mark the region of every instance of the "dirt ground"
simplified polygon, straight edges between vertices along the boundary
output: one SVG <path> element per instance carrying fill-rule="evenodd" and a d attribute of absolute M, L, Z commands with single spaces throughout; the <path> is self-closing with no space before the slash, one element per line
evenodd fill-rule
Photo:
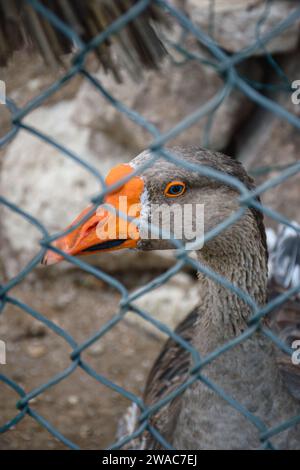
<path fill-rule="evenodd" d="M 67 437 L 82 448 L 89 449 L 103 449 L 114 442 L 118 421 L 129 404 L 128 400 L 97 381 L 78 368 L 74 373 L 33 400 L 31 406 Z M 119 299 L 119 295 L 111 288 L 78 269 L 68 274 L 56 276 L 54 268 L 45 278 L 27 279 L 9 293 L 29 305 L 68 331 L 78 343 L 82 342 L 104 325 L 116 312 Z M 7 364 L 1 366 L 0 373 L 6 374 L 22 386 L 27 392 L 44 383 L 70 365 L 70 347 L 64 340 L 21 310 L 8 304 L 1 315 L 0 330 L 0 338 L 6 342 L 7 352 Z M 81 355 L 85 361 L 99 373 L 114 382 L 132 392 L 141 394 L 146 376 L 160 347 L 159 340 L 139 327 L 135 328 L 123 320 Z M 0 449 L 61 449 L 66 448 L 46 430 L 27 415 L 16 427 L 0 436 Z M 17 394 L 0 381 L 0 407 L 1 425 L 11 419 L 16 413 Z M 133 280 L 133 284 L 143 284 L 147 279 L 139 274 L 139 280 Z"/>

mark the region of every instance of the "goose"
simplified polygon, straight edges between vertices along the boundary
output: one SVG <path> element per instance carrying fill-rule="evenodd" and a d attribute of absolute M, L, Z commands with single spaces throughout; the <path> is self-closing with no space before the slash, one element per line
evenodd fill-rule
<path fill-rule="evenodd" d="M 151 424 L 172 448 L 185 450 L 212 449 L 258 449 L 262 447 L 281 449 L 300 449 L 300 427 L 297 423 L 272 435 L 263 443 L 260 437 L 266 429 L 275 428 L 285 421 L 298 415 L 300 411 L 299 366 L 293 364 L 289 355 L 281 359 L 279 368 L 276 353 L 277 348 L 271 340 L 258 330 L 251 335 L 216 357 L 201 370 L 204 380 L 196 380 L 151 416 Z M 119 165 L 111 170 L 106 179 L 108 187 L 113 185 L 104 202 L 119 211 L 121 199 L 125 197 L 130 206 L 137 205 L 133 221 L 129 209 L 127 222 L 116 211 L 115 218 L 119 236 L 106 229 L 112 212 L 103 204 L 87 220 L 79 223 L 91 208 L 85 209 L 73 223 L 78 225 L 73 231 L 53 242 L 53 246 L 72 256 L 77 256 L 103 251 L 113 251 L 125 248 L 144 250 L 169 249 L 171 242 L 159 236 L 149 237 L 144 225 L 153 223 L 155 212 L 152 205 L 167 207 L 204 204 L 204 234 L 208 233 L 239 209 L 239 191 L 229 183 L 232 176 L 250 190 L 254 189 L 254 183 L 239 162 L 223 154 L 196 147 L 173 147 L 165 150 L 183 163 L 184 167 L 171 160 L 160 157 L 153 160 L 153 152 L 144 151 L 129 163 Z M 255 208 L 247 207 L 242 217 L 212 238 L 208 237 L 201 248 L 196 251 L 198 262 L 206 269 L 199 269 L 198 278 L 201 300 L 198 307 L 177 327 L 176 333 L 189 343 L 204 357 L 245 332 L 252 314 L 252 308 L 234 292 L 211 277 L 210 272 L 215 272 L 249 295 L 262 308 L 268 300 L 268 253 L 262 213 Z M 143 398 L 146 405 L 150 406 L 167 396 L 190 377 L 192 359 L 190 353 L 170 338 L 163 347 L 148 376 Z M 132 444 L 135 449 L 161 449 L 165 446 L 147 430 Z M 49 265 L 57 263 L 64 258 L 49 248 L 42 263 Z M 206 176 L 203 171 L 195 171 L 199 167 L 220 172 L 230 178 L 225 181 Z M 229 396 L 243 407 L 238 410 L 227 400 Z M 222 396 L 214 391 L 212 383 L 222 389 Z M 290 328 L 291 324 L 281 321 L 275 324 Z M 138 421 L 138 413 L 132 409 L 130 414 Z M 271 324 L 271 319 L 265 318 L 261 321 L 267 325 Z M 258 419 L 254 424 L 247 412 Z M 187 243 L 184 230 L 182 242 Z M 130 422 L 131 432 L 136 426 Z M 125 177 L 127 182 L 118 184 Z"/>

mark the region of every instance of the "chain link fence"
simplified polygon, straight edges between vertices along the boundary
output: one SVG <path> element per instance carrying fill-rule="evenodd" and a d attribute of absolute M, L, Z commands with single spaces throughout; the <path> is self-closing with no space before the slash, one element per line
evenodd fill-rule
<path fill-rule="evenodd" d="M 79 367 L 95 380 L 108 387 L 137 405 L 141 412 L 139 426 L 134 433 L 111 445 L 111 449 L 121 448 L 147 429 L 164 448 L 173 448 L 152 425 L 150 418 L 154 413 L 197 381 L 201 381 L 251 422 L 257 429 L 262 448 L 272 448 L 271 437 L 300 422 L 300 414 L 270 429 L 256 416 L 227 394 L 205 376 L 205 366 L 222 354 L 259 331 L 289 355 L 293 352 L 270 330 L 260 320 L 300 291 L 299 285 L 284 292 L 262 308 L 258 307 L 252 298 L 227 280 L 189 256 L 177 241 L 176 263 L 173 267 L 135 293 L 130 293 L 121 282 L 99 269 L 86 263 L 81 259 L 73 258 L 50 245 L 54 240 L 74 230 L 74 226 L 70 230 L 51 236 L 44 225 L 30 214 L 1 196 L 0 202 L 36 227 L 41 235 L 40 248 L 37 254 L 17 276 L 0 287 L 0 307 L 3 319 L 6 305 L 12 304 L 20 309 L 24 314 L 33 317 L 62 338 L 72 349 L 69 366 L 35 389 L 26 392 L 18 383 L 1 373 L 0 379 L 18 394 L 17 412 L 14 418 L 0 427 L 2 433 L 17 425 L 27 414 L 69 448 L 78 449 L 77 445 L 66 437 L 31 406 L 31 400 L 70 376 Z M 108 190 L 101 174 L 81 158 L 51 137 L 24 123 L 24 118 L 75 77 L 80 74 L 114 107 L 148 132 L 153 139 L 149 148 L 154 156 L 149 164 L 162 157 L 179 165 L 187 167 L 185 163 L 164 148 L 165 144 L 190 126 L 207 116 L 211 125 L 216 111 L 233 89 L 238 89 L 249 99 L 300 130 L 300 119 L 260 92 L 260 86 L 242 77 L 237 70 L 238 65 L 262 49 L 276 74 L 280 79 L 281 87 L 292 93 L 289 81 L 268 50 L 268 43 L 300 19 L 300 6 L 265 35 L 261 33 L 261 28 L 273 3 L 267 0 L 264 14 L 256 28 L 257 38 L 255 42 L 239 52 L 229 55 L 220 48 L 213 38 L 200 29 L 182 12 L 165 0 L 139 0 L 104 31 L 87 44 L 83 43 L 76 33 L 38 1 L 28 0 L 38 13 L 53 25 L 78 48 L 70 68 L 65 75 L 20 109 L 7 97 L 6 105 L 11 114 L 11 129 L 0 141 L 0 149 L 17 136 L 21 128 L 44 142 L 53 146 L 65 156 L 88 170 L 101 186 L 101 191 L 92 201 L 91 210 L 75 227 L 88 218 L 102 201 Z M 97 78 L 92 75 L 85 66 L 85 60 L 88 54 L 144 11 L 152 2 L 176 21 L 184 33 L 190 33 L 210 55 L 210 60 L 186 49 L 183 42 L 176 43 L 169 40 L 168 46 L 181 55 L 183 61 L 192 60 L 212 69 L 223 78 L 224 84 L 214 97 L 167 132 L 163 134 L 150 122 L 134 110 L 127 107 L 108 92 Z M 134 312 L 178 343 L 191 354 L 193 363 L 188 380 L 169 396 L 149 407 L 139 397 L 114 383 L 95 371 L 82 357 L 83 352 L 101 338 L 119 322 L 123 320 L 129 310 Z M 247 331 L 205 357 L 201 357 L 198 351 L 169 328 L 135 305 L 135 300 L 164 283 L 181 270 L 185 266 L 191 266 L 236 294 L 250 307 L 252 314 Z M 121 296 L 118 312 L 100 330 L 80 344 L 66 331 L 40 313 L 11 295 L 10 291 L 27 276 L 40 262 L 49 248 L 60 254 L 69 262 L 115 289 Z M 233 186 L 239 193 L 240 210 L 207 235 L 206 238 L 215 236 L 242 217 L 248 207 L 256 208 L 276 221 L 294 229 L 299 234 L 299 228 L 281 214 L 259 203 L 256 198 L 300 172 L 300 162 L 283 167 L 280 174 L 250 192 L 240 181 L 207 167 L 199 165 L 194 171 Z M 209 124 L 206 128 L 206 142 L 209 143 Z"/>

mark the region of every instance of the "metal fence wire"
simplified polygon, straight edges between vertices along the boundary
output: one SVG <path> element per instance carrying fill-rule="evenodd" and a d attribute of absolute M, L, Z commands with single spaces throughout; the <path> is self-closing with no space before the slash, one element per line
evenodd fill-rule
<path fill-rule="evenodd" d="M 111 445 L 111 449 L 120 448 L 147 429 L 163 447 L 169 449 L 173 448 L 151 424 L 150 418 L 154 413 L 196 381 L 200 380 L 250 421 L 257 429 L 262 448 L 272 448 L 271 437 L 300 422 L 300 414 L 269 429 L 261 420 L 205 377 L 205 366 L 223 353 L 259 331 L 286 352 L 291 353 L 275 334 L 262 324 L 262 318 L 300 291 L 299 285 L 280 295 L 261 308 L 246 294 L 228 281 L 190 257 L 189 253 L 177 246 L 175 265 L 136 293 L 132 294 L 115 278 L 79 259 L 66 255 L 57 248 L 53 248 L 72 264 L 93 275 L 118 291 L 121 295 L 118 313 L 98 331 L 79 345 L 68 332 L 25 303 L 10 295 L 11 289 L 23 280 L 40 262 L 53 241 L 74 229 L 51 236 L 41 222 L 2 196 L 1 203 L 37 228 L 41 235 L 39 252 L 19 274 L 4 285 L 0 285 L 0 306 L 1 312 L 7 304 L 13 304 L 26 314 L 36 319 L 65 340 L 72 349 L 69 367 L 55 375 L 49 381 L 30 391 L 26 391 L 17 383 L 6 375 L 0 375 L 0 379 L 18 394 L 20 398 L 17 404 L 17 414 L 0 428 L 2 433 L 17 425 L 27 414 L 69 448 L 78 449 L 78 445 L 72 442 L 42 416 L 31 407 L 31 400 L 70 376 L 79 367 L 97 381 L 118 393 L 137 405 L 141 411 L 139 428 L 131 435 Z M 163 147 L 167 142 L 204 117 L 212 117 L 221 104 L 233 89 L 238 89 L 251 100 L 300 130 L 300 119 L 261 93 L 258 86 L 244 78 L 237 72 L 237 65 L 250 57 L 259 49 L 263 49 L 268 60 L 281 80 L 282 86 L 288 89 L 288 81 L 274 59 L 267 51 L 269 42 L 300 19 L 300 6 L 264 35 L 260 29 L 273 1 L 267 1 L 265 14 L 257 26 L 257 39 L 245 49 L 231 55 L 223 51 L 211 37 L 193 23 L 188 17 L 165 0 L 139 0 L 122 16 L 87 44 L 83 43 L 76 33 L 37 0 L 28 0 L 29 4 L 45 19 L 51 23 L 70 41 L 77 45 L 78 50 L 66 74 L 20 109 L 8 98 L 6 104 L 11 114 L 11 129 L 0 141 L 0 148 L 8 144 L 23 129 L 59 150 L 66 158 L 70 158 L 89 171 L 100 182 L 101 192 L 92 201 L 90 215 L 102 201 L 107 191 L 103 177 L 99 172 L 74 153 L 51 137 L 24 123 L 24 118 L 46 100 L 78 75 L 83 76 L 113 106 L 121 113 L 149 132 L 153 139 L 149 148 L 154 156 L 150 163 L 162 157 L 184 167 L 187 165 Z M 207 60 L 184 48 L 183 41 L 170 44 L 181 55 L 183 60 L 194 60 L 214 69 L 224 80 L 224 84 L 214 97 L 167 132 L 163 134 L 151 123 L 134 110 L 129 108 L 112 96 L 86 68 L 85 61 L 88 54 L 144 11 L 152 2 L 170 15 L 181 27 L 183 32 L 189 32 L 210 54 L 213 59 Z M 149 407 L 144 404 L 141 398 L 119 386 L 94 370 L 82 358 L 82 353 L 123 319 L 129 309 L 168 335 L 192 354 L 193 364 L 187 382 L 162 400 Z M 192 266 L 235 293 L 250 306 L 252 313 L 248 328 L 242 335 L 223 345 L 207 357 L 201 357 L 195 349 L 167 327 L 136 306 L 134 301 L 156 287 L 163 284 L 178 272 L 185 265 Z M 261 185 L 252 193 L 239 181 L 234 181 L 239 194 L 240 210 L 215 229 L 214 237 L 241 217 L 249 207 L 255 207 L 276 221 L 292 228 L 299 234 L 299 228 L 281 214 L 259 203 L 255 197 L 280 184 L 300 171 L 300 162 L 284 167 L 279 175 Z M 201 174 L 228 183 L 228 176 L 200 165 L 196 170 Z"/>

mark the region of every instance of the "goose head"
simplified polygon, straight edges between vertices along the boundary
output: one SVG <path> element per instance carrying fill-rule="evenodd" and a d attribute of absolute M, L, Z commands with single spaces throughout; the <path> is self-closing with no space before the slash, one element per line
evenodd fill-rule
<path fill-rule="evenodd" d="M 236 245 L 231 241 L 247 237 L 247 231 L 254 232 L 254 236 L 262 239 L 262 245 L 266 244 L 261 214 L 254 209 L 248 209 L 241 220 L 230 226 L 202 247 L 203 235 L 213 229 L 239 209 L 238 190 L 233 186 L 218 179 L 202 175 L 199 166 L 215 170 L 238 179 L 249 189 L 253 189 L 253 183 L 240 163 L 222 154 L 192 147 L 177 147 L 166 150 L 184 164 L 182 166 L 163 158 L 153 159 L 154 155 L 148 151 L 144 151 L 129 163 L 115 166 L 106 177 L 107 192 L 103 203 L 93 212 L 90 205 L 78 216 L 68 228 L 77 225 L 71 232 L 51 244 L 69 255 L 78 256 L 105 251 L 114 251 L 126 248 L 143 250 L 169 249 L 174 247 L 174 239 L 187 248 L 197 239 L 204 253 L 225 254 L 229 255 L 236 250 Z M 61 261 L 64 257 L 49 249 L 43 260 L 43 264 L 53 264 Z"/>

